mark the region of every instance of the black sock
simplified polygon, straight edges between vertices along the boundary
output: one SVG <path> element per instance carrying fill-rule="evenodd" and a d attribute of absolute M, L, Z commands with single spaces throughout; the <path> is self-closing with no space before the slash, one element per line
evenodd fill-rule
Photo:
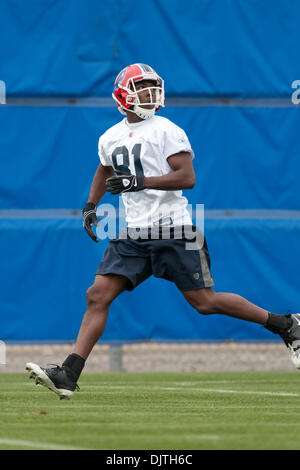
<path fill-rule="evenodd" d="M 274 333 L 279 334 L 288 329 L 292 324 L 292 320 L 290 315 L 285 315 L 277 314 L 269 312 L 268 317 L 268 319 L 266 323 L 265 328 Z"/>
<path fill-rule="evenodd" d="M 85 359 L 84 359 L 79 355 L 75 353 L 71 353 L 66 359 L 63 363 L 62 365 L 66 367 L 72 372 L 72 376 L 77 383 L 77 381 L 84 367 L 85 363 Z"/>

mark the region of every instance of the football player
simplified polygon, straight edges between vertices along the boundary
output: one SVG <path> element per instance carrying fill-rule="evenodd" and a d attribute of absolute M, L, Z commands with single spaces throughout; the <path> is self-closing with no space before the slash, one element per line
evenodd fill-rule
<path fill-rule="evenodd" d="M 83 210 L 83 224 L 90 237 L 97 243 L 98 239 L 93 230 L 93 225 L 97 225 L 96 208 L 106 191 L 122 196 L 125 208 L 127 225 L 126 231 L 110 241 L 97 271 L 93 285 L 87 290 L 87 310 L 82 321 L 74 350 L 59 367 L 45 369 L 31 362 L 25 365 L 31 377 L 64 398 L 70 398 L 76 389 L 78 379 L 90 353 L 104 331 L 110 306 L 116 297 L 126 290 L 132 290 L 151 275 L 173 281 L 189 304 L 198 312 L 205 315 L 216 313 L 222 314 L 262 325 L 282 338 L 292 354 L 292 362 L 300 369 L 300 315 L 283 315 L 272 313 L 251 303 L 237 294 L 216 292 L 212 289 L 214 282 L 210 270 L 210 259 L 205 237 L 200 244 L 187 208 L 187 200 L 182 194 L 183 189 L 192 189 L 195 183 L 193 164 L 194 153 L 185 131 L 169 120 L 155 114 L 164 104 L 164 83 L 152 67 L 139 63 L 124 68 L 115 79 L 113 95 L 119 110 L 125 117 L 101 136 L 99 140 L 99 152 L 100 162 L 93 179 L 88 200 Z M 190 239 L 185 228 L 190 228 L 195 237 L 196 249 L 186 250 L 186 244 Z M 140 230 L 140 237 L 135 236 Z"/>

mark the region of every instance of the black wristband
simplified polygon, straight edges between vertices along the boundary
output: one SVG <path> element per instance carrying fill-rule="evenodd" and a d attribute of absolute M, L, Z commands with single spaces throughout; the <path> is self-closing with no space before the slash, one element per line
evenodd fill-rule
<path fill-rule="evenodd" d="M 136 175 L 137 186 L 140 190 L 144 189 L 144 176 L 140 175 L 138 175 L 137 177 Z"/>
<path fill-rule="evenodd" d="M 96 205 L 92 202 L 87 202 L 83 210 L 84 211 L 92 210 L 95 209 Z"/>

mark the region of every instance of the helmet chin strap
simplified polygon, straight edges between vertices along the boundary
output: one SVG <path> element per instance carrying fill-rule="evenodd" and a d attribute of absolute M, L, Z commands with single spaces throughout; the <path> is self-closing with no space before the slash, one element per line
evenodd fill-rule
<path fill-rule="evenodd" d="M 150 118 L 154 115 L 156 110 L 155 107 L 151 109 L 147 110 L 142 108 L 137 105 L 134 105 L 133 112 L 139 117 L 145 120 Z"/>
<path fill-rule="evenodd" d="M 135 114 L 142 119 L 146 120 L 152 117 L 155 113 L 155 108 L 148 110 L 141 108 L 137 105 L 135 105 L 134 104 L 133 109 L 128 109 L 125 111 Z M 120 107 L 118 107 L 119 112 L 123 115 L 127 115 L 127 113 Z"/>

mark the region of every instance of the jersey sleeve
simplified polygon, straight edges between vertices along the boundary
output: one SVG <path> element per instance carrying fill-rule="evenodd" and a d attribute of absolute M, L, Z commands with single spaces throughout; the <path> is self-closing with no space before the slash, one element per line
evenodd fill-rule
<path fill-rule="evenodd" d="M 194 159 L 194 153 L 188 138 L 184 130 L 172 123 L 172 125 L 167 127 L 165 131 L 164 139 L 163 154 L 166 160 L 170 156 L 177 153 L 182 152 L 189 152 Z"/>
<path fill-rule="evenodd" d="M 103 136 L 102 135 L 99 139 L 98 144 L 98 153 L 100 160 L 101 164 L 104 166 L 112 166 L 112 163 L 108 155 L 106 154 L 103 140 Z"/>

